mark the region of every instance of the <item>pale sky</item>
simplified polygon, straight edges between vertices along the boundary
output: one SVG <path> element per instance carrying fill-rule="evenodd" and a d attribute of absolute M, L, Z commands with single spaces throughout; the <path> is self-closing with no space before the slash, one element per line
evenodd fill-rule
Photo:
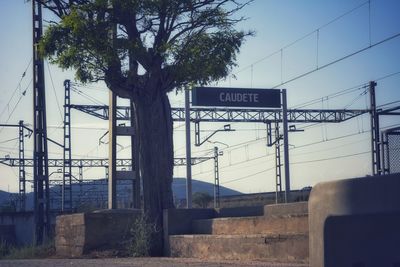
<path fill-rule="evenodd" d="M 400 2 L 396 0 L 323 0 L 256 0 L 242 12 L 249 19 L 238 26 L 242 29 L 251 29 L 257 33 L 245 42 L 238 57 L 238 67 L 232 72 L 237 78 L 229 78 L 212 86 L 256 88 L 287 88 L 289 108 L 342 109 L 364 109 L 368 107 L 369 98 L 362 89 L 334 98 L 332 94 L 377 80 L 377 103 L 381 105 L 400 100 L 398 85 L 400 81 L 400 36 L 396 36 L 400 31 Z M 370 136 L 369 116 L 367 114 L 346 122 L 333 125 L 321 124 L 306 128 L 304 132 L 289 134 L 292 188 L 297 189 L 320 182 L 366 175 L 371 173 Z M 32 125 L 32 72 L 30 62 L 32 56 L 31 5 L 22 0 L 0 0 L 0 20 L 3 26 L 0 30 L 0 78 L 2 82 L 0 88 L 0 123 L 17 124 L 20 119 Z M 216 145 L 225 153 L 220 158 L 220 184 L 242 192 L 253 193 L 275 190 L 274 148 L 266 148 L 265 125 L 252 123 L 231 123 L 236 132 L 218 133 L 209 140 L 216 144 L 206 143 L 200 147 L 192 147 L 193 156 L 212 156 L 212 148 Z M 106 132 L 107 123 L 91 116 L 72 110 L 72 148 L 73 158 L 107 158 L 107 145 L 99 145 L 98 139 Z M 56 66 L 46 65 L 46 89 L 49 137 L 62 143 L 62 107 L 64 99 L 63 80 L 74 79 L 72 72 L 59 70 Z M 107 90 L 101 83 L 77 88 L 93 99 L 84 98 L 77 91 L 72 94 L 72 104 L 108 103 Z M 18 157 L 18 133 L 16 129 L 0 128 L 0 156 Z M 0 166 L 0 190 L 18 191 L 18 169 Z M 213 183 L 213 162 L 209 161 L 193 167 L 193 178 Z M 184 127 L 182 123 L 175 123 L 175 157 L 184 157 Z M 222 127 L 219 123 L 201 123 L 202 137 Z M 104 178 L 104 170 L 87 169 L 84 173 L 84 178 Z M 285 82 L 366 48 L 364 51 L 290 82 Z M 49 144 L 49 158 L 62 158 L 62 149 Z M 400 124 L 400 118 L 382 118 L 381 127 L 388 127 Z M 170 98 L 174 107 L 182 106 L 184 101 L 183 95 L 173 93 Z M 27 139 L 25 157 L 32 158 L 32 139 Z M 128 144 L 122 139 L 120 157 L 125 157 Z M 175 177 L 185 177 L 185 168 L 175 168 Z M 316 99 L 315 103 L 309 107 L 302 104 Z M 308 126 L 300 123 L 297 128 Z M 56 173 L 52 178 L 61 179 Z M 26 75 L 22 76 L 29 64 Z"/>

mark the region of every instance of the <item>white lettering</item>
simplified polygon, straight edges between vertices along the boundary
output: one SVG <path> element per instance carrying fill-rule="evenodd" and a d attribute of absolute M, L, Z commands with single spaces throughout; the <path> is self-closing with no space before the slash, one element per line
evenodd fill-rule
<path fill-rule="evenodd" d="M 258 94 L 253 94 L 253 102 L 257 102 L 258 103 L 259 102 L 258 98 Z"/>
<path fill-rule="evenodd" d="M 248 103 L 246 102 L 254 103 L 258 103 L 259 101 L 259 95 L 256 93 L 229 93 L 221 92 L 219 95 L 219 100 L 222 102 L 243 102 Z"/>
<path fill-rule="evenodd" d="M 225 102 L 224 95 L 226 94 L 223 92 L 219 94 L 219 99 L 221 102 Z"/>
<path fill-rule="evenodd" d="M 231 99 L 230 95 L 232 94 L 228 93 L 226 95 L 225 101 L 227 102 L 231 102 Z"/>

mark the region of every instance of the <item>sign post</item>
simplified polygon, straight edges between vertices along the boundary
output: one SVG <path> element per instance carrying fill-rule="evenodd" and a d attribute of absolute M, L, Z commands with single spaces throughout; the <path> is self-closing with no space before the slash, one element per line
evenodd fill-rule
<path fill-rule="evenodd" d="M 287 97 L 285 88 L 281 90 L 277 89 L 259 89 L 237 88 L 205 87 L 195 87 L 192 91 L 192 105 L 197 106 L 233 107 L 262 108 L 276 108 L 282 110 L 283 138 L 283 144 L 285 176 L 285 202 L 290 201 L 290 180 L 289 157 L 288 125 L 287 110 Z"/>
<path fill-rule="evenodd" d="M 185 89 L 185 124 L 186 130 L 185 128 L 186 136 L 186 177 L 187 175 L 186 182 L 186 195 L 187 207 L 188 209 L 192 208 L 192 182 L 191 161 L 191 146 L 190 125 L 190 101 L 189 97 L 190 97 L 188 89 Z"/>
<path fill-rule="evenodd" d="M 268 108 L 281 108 L 281 101 L 280 90 L 274 89 L 256 89 L 234 88 L 208 87 L 195 87 L 192 91 L 192 106 L 211 106 L 234 107 Z"/>
<path fill-rule="evenodd" d="M 282 89 L 281 91 L 282 97 L 282 118 L 283 128 L 284 150 L 284 157 L 285 179 L 285 201 L 287 204 L 290 200 L 290 179 L 289 158 L 289 152 L 288 129 L 287 108 L 287 100 L 286 89 Z"/>

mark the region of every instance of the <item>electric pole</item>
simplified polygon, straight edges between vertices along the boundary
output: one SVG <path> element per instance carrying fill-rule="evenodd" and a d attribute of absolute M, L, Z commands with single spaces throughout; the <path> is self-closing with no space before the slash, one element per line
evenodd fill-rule
<path fill-rule="evenodd" d="M 33 131 L 34 137 L 33 161 L 34 165 L 34 203 L 35 225 L 35 241 L 37 245 L 42 244 L 49 235 L 50 230 L 49 205 L 50 205 L 49 198 L 48 165 L 47 129 L 46 116 L 44 68 L 44 61 L 39 52 L 39 43 L 43 33 L 42 24 L 42 5 L 40 1 L 32 0 L 33 43 L 33 95 L 34 117 L 34 127 Z"/>

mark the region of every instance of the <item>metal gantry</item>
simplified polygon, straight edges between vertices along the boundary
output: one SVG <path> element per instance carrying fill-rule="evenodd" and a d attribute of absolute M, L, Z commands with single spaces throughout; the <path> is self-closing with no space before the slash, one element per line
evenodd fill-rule
<path fill-rule="evenodd" d="M 30 137 L 34 131 L 23 124 L 25 123 L 21 120 L 18 124 L 0 124 L 0 127 L 5 127 L 18 128 L 18 135 L 19 147 L 18 158 L 14 159 L 19 163 L 13 167 L 19 167 L 19 173 L 18 177 L 19 181 L 19 195 L 18 197 L 20 202 L 19 205 L 19 210 L 24 211 L 26 207 L 26 200 L 25 196 L 26 190 L 26 186 L 25 153 L 25 137 Z M 8 165 L 10 157 L 0 158 L 0 164 Z M 31 160 L 31 164 L 33 168 L 33 160 Z"/>
<path fill-rule="evenodd" d="M 217 146 L 215 147 L 214 148 L 214 208 L 219 208 L 220 206 L 220 192 L 219 173 L 219 161 L 218 159 L 220 154 L 222 154 L 222 152 L 219 152 L 219 150 Z"/>
<path fill-rule="evenodd" d="M 71 167 L 78 168 L 108 167 L 110 165 L 108 164 L 109 160 L 104 158 L 102 159 L 71 159 Z M 4 157 L 6 158 L 0 158 L 0 164 L 12 167 L 18 167 L 22 165 L 25 167 L 33 167 L 33 159 L 26 159 L 26 158 L 22 161 L 18 158 Z M 128 167 L 132 166 L 132 159 L 117 159 L 116 163 L 117 167 Z M 51 167 L 59 167 L 59 168 L 63 167 L 63 159 L 48 159 L 48 166 Z M 211 159 L 214 159 L 214 157 L 194 157 L 190 160 L 192 165 L 196 165 L 204 162 Z M 174 158 L 174 166 L 186 166 L 186 158 Z"/>
<path fill-rule="evenodd" d="M 195 122 L 252 122 L 265 123 L 269 121 L 275 121 L 282 122 L 282 111 L 279 109 L 248 109 L 212 108 L 192 108 L 190 110 L 190 121 Z M 325 110 L 309 109 L 288 109 L 288 122 L 293 123 L 339 123 L 369 112 L 369 109 L 356 109 L 352 110 L 344 109 L 329 109 Z M 78 105 L 72 104 L 71 108 L 78 110 L 104 120 L 108 120 L 109 118 L 108 105 Z M 117 120 L 129 120 L 130 116 L 130 108 L 127 106 L 119 106 L 117 109 Z M 174 121 L 185 121 L 185 112 L 184 108 L 172 108 L 172 117 Z"/>
<path fill-rule="evenodd" d="M 71 142 L 71 107 L 70 109 L 71 99 L 70 80 L 65 80 L 64 83 L 65 94 L 64 103 L 64 126 L 63 128 L 64 132 L 63 155 L 63 175 L 62 192 L 61 211 L 72 211 L 72 165 Z"/>
<path fill-rule="evenodd" d="M 71 183 L 69 184 L 71 187 L 71 209 L 72 211 L 74 202 L 73 198 L 76 192 L 72 192 L 73 185 L 80 185 L 80 191 L 82 191 L 82 185 L 89 181 L 88 179 L 84 179 L 83 174 L 83 168 L 105 168 L 105 180 L 108 180 L 109 163 L 108 159 L 102 158 L 104 159 L 72 159 L 70 164 L 71 168 Z M 5 158 L 0 158 L 0 164 L 2 164 L 11 167 L 17 167 L 24 170 L 25 175 L 25 168 L 30 168 L 34 167 L 34 163 L 33 159 L 4 157 Z M 48 159 L 48 168 L 63 168 L 64 164 L 64 159 Z M 132 159 L 116 159 L 116 166 L 122 168 L 128 168 L 132 166 Z M 194 157 L 190 159 L 192 165 L 196 165 L 215 158 L 216 157 Z M 187 163 L 186 158 L 174 158 L 174 166 L 186 166 Z M 64 181 L 54 180 L 49 180 L 49 183 L 53 184 L 61 185 L 60 200 L 61 198 L 61 207 L 63 200 L 62 194 Z M 26 187 L 26 182 L 34 182 L 30 180 L 25 179 L 20 181 L 20 185 L 24 190 Z M 72 174 L 72 168 L 78 169 L 78 177 L 74 177 Z M 20 191 L 20 199 L 25 199 L 25 190 Z M 24 126 L 25 129 L 31 130 Z M 11 126 L 17 126 L 16 124 Z M 95 180 L 89 180 L 92 181 L 97 181 Z"/>
<path fill-rule="evenodd" d="M 19 138 L 18 136 L 19 144 L 19 160 L 22 164 L 19 165 L 19 210 L 21 211 L 25 211 L 26 205 L 26 194 L 25 196 L 26 188 L 26 177 L 24 161 L 25 159 L 25 150 L 24 146 L 25 134 L 24 132 L 25 128 L 22 120 L 20 121 L 19 122 Z"/>
<path fill-rule="evenodd" d="M 285 165 L 282 164 L 281 151 L 283 135 L 279 131 L 279 124 L 284 122 L 284 116 L 287 122 L 292 123 L 339 123 L 353 118 L 371 111 L 367 110 L 358 109 L 356 110 L 338 109 L 321 110 L 313 109 L 287 109 L 284 115 L 281 109 L 248 109 L 226 108 L 195 108 L 191 107 L 189 112 L 190 116 L 189 120 L 195 123 L 196 138 L 199 136 L 200 128 L 200 122 L 242 122 L 265 123 L 269 127 L 273 121 L 275 128 L 275 135 L 276 141 L 274 139 L 276 159 L 276 180 L 277 202 L 283 201 L 282 189 L 282 166 L 285 166 L 285 178 L 289 176 L 289 171 L 286 167 L 290 165 L 287 161 Z M 104 120 L 109 119 L 109 109 L 107 105 L 71 105 L 71 108 L 78 110 Z M 131 111 L 129 107 L 125 106 L 116 106 L 116 114 L 117 120 L 129 120 L 131 115 Z M 172 108 L 171 112 L 173 121 L 185 121 L 188 111 L 183 108 Z M 285 192 L 289 192 L 290 188 L 290 184 L 287 180 L 285 183 Z M 285 201 L 288 201 L 288 195 L 285 193 Z M 287 157 L 283 160 L 288 161 Z"/>
<path fill-rule="evenodd" d="M 44 61 L 39 51 L 39 43 L 42 37 L 42 6 L 41 1 L 32 1 L 33 38 L 33 96 L 34 118 L 33 123 L 34 127 L 33 131 L 34 139 L 34 150 L 33 154 L 34 168 L 33 174 L 34 180 L 34 202 L 35 224 L 35 241 L 37 245 L 41 244 L 50 236 L 49 195 L 49 181 L 48 164 L 47 129 L 46 116 L 44 66 Z"/>
<path fill-rule="evenodd" d="M 276 182 L 277 200 L 282 198 L 282 181 L 281 168 L 282 164 L 280 154 L 282 134 L 279 125 L 283 120 L 283 115 L 281 110 L 250 109 L 206 108 L 190 108 L 190 121 L 197 123 L 204 122 L 261 122 L 267 124 L 268 142 L 270 146 L 275 145 L 276 163 Z M 348 120 L 355 117 L 369 112 L 371 115 L 371 129 L 373 134 L 379 131 L 379 115 L 400 115 L 400 107 L 391 108 L 382 110 L 376 108 L 375 91 L 376 82 L 370 82 L 371 105 L 371 109 L 360 109 L 356 110 L 338 109 L 325 110 L 305 109 L 288 109 L 287 114 L 288 122 L 297 123 L 302 122 L 315 123 L 319 122 L 332 123 L 336 123 Z M 75 167 L 79 168 L 80 178 L 83 182 L 83 167 L 104 167 L 108 170 L 108 159 L 71 159 L 71 154 L 70 110 L 73 108 L 95 116 L 102 119 L 108 119 L 109 110 L 108 106 L 82 105 L 72 105 L 70 99 L 69 83 L 65 82 L 66 98 L 64 108 L 65 117 L 64 118 L 65 125 L 64 132 L 64 157 L 62 160 L 58 159 L 47 159 L 48 167 L 64 167 L 64 174 L 71 173 L 72 180 L 72 171 L 68 171 L 70 168 Z M 23 130 L 20 129 L 20 151 L 19 158 L 0 158 L 0 163 L 20 168 L 20 195 L 25 195 L 25 167 L 34 167 L 35 163 L 34 159 L 25 159 L 23 152 Z M 373 165 L 377 174 L 380 169 L 376 155 L 379 155 L 379 139 L 373 137 L 371 141 L 374 158 Z M 131 111 L 130 107 L 116 107 L 116 115 L 119 120 L 131 119 Z M 183 108 L 172 108 L 173 121 L 185 121 L 185 112 Z M 115 164 L 119 167 L 132 167 L 132 159 L 118 159 Z M 191 159 L 191 164 L 195 165 L 210 159 L 215 159 L 215 154 L 214 157 L 200 157 Z M 183 166 L 187 163 L 185 158 L 174 158 L 174 166 Z M 275 141 L 272 137 L 272 123 L 274 123 L 274 131 Z M 68 175 L 63 175 L 66 179 L 66 184 L 68 181 Z M 21 127 L 21 121 L 20 124 L 13 126 Z M 31 130 L 25 126 L 22 126 L 26 129 Z"/>
<path fill-rule="evenodd" d="M 278 203 L 283 202 L 284 198 L 282 194 L 282 173 L 281 169 L 282 165 L 281 156 L 281 145 L 282 135 L 281 137 L 280 131 L 279 122 L 275 121 L 275 139 L 274 143 L 275 147 L 275 162 L 276 182 L 276 203 Z"/>
<path fill-rule="evenodd" d="M 371 81 L 369 85 L 370 97 L 370 105 L 371 109 L 370 109 L 371 131 L 371 148 L 372 156 L 371 154 L 372 164 L 372 174 L 375 175 L 380 175 L 382 174 L 380 158 L 380 147 L 379 124 L 379 116 L 377 112 L 377 108 L 375 94 L 375 90 L 376 82 L 372 81 Z"/>

